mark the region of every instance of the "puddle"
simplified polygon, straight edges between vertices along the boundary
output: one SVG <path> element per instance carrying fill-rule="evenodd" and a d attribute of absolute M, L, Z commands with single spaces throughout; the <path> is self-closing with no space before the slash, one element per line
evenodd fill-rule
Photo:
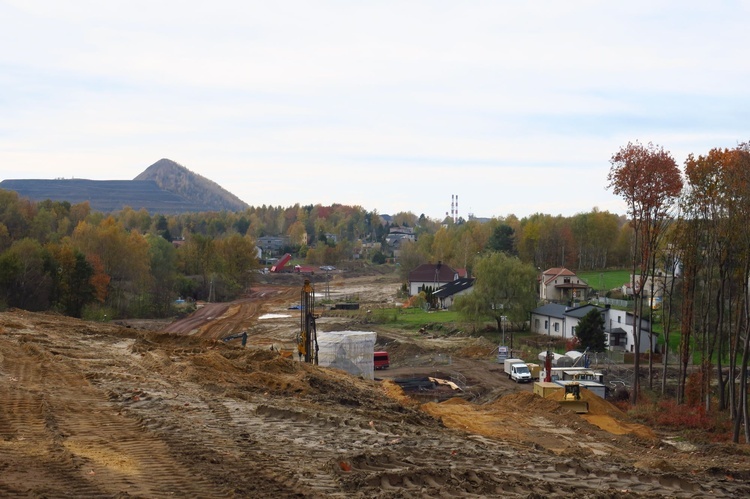
<path fill-rule="evenodd" d="M 258 320 L 275 319 L 284 318 L 288 318 L 292 316 L 288 314 L 286 314 L 268 313 L 270 314 L 264 314 L 258 317 Z"/>

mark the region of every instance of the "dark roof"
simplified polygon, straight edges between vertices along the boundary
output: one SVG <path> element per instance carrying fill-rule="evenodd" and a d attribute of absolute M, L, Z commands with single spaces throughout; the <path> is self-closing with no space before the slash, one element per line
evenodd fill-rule
<path fill-rule="evenodd" d="M 562 318 L 567 308 L 563 305 L 553 303 L 549 303 L 537 308 L 531 312 L 535 314 L 558 318 Z"/>
<path fill-rule="evenodd" d="M 565 315 L 578 318 L 580 319 L 590 312 L 593 309 L 603 312 L 605 308 L 590 304 L 586 304 L 566 310 Z"/>
<path fill-rule="evenodd" d="M 445 298 L 456 294 L 472 287 L 474 283 L 475 278 L 460 278 L 441 286 L 438 290 L 433 293 L 433 296 L 440 298 Z"/>
<path fill-rule="evenodd" d="M 429 263 L 420 265 L 409 273 L 408 278 L 409 282 L 431 282 L 436 281 L 442 283 L 447 283 L 454 280 L 456 272 L 453 268 L 445 264 L 433 264 Z"/>

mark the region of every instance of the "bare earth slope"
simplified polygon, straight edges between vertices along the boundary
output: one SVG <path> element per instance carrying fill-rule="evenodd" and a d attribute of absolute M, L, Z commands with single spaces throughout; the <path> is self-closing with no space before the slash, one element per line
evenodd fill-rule
<path fill-rule="evenodd" d="M 12 311 L 0 314 L 0 497 L 619 497 L 746 497 L 750 495 L 748 453 L 731 447 L 680 452 L 647 428 L 618 432 L 630 423 L 604 405 L 596 413 L 612 418 L 606 425 L 562 410 L 558 404 L 521 390 L 480 406 L 461 399 L 421 405 L 406 397 L 393 382 L 361 380 L 339 371 L 307 365 L 283 357 L 266 346 L 284 338 L 278 326 L 259 326 L 250 319 L 262 311 L 282 310 L 292 295 L 282 289 L 266 304 L 261 294 L 225 308 L 221 316 L 203 319 L 215 328 L 203 336 L 200 320 L 188 327 L 192 333 L 154 333 L 107 324 L 89 323 L 58 316 Z M 222 317 L 249 330 L 252 339 L 247 349 L 220 341 Z M 249 323 L 239 320 L 244 306 Z"/>

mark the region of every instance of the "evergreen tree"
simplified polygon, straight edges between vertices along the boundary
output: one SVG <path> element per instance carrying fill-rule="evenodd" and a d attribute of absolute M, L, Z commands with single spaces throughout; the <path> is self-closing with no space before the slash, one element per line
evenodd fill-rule
<path fill-rule="evenodd" d="M 580 321 L 576 329 L 576 335 L 580 342 L 580 346 L 583 350 L 588 347 L 590 351 L 597 352 L 603 352 L 606 348 L 605 323 L 600 310 L 595 308 L 586 314 Z"/>

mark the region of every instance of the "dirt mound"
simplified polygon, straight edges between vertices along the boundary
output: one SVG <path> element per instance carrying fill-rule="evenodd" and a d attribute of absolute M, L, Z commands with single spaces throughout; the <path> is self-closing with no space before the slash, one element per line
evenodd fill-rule
<path fill-rule="evenodd" d="M 458 349 L 455 355 L 467 358 L 487 358 L 492 356 L 497 347 L 485 338 L 481 337 L 475 339 L 472 344 Z"/>
<path fill-rule="evenodd" d="M 526 411 L 542 413 L 559 413 L 562 409 L 559 403 L 555 401 L 543 398 L 531 392 L 516 392 L 516 393 L 505 395 L 491 404 L 492 407 L 498 406 L 511 407 L 522 411 Z"/>
<path fill-rule="evenodd" d="M 623 420 L 627 420 L 628 416 L 618 408 L 609 402 L 596 395 L 589 390 L 581 389 L 580 392 L 580 400 L 588 402 L 589 408 L 589 414 L 606 415 Z M 547 394 L 545 398 L 556 402 L 562 400 L 563 394 L 563 389 L 562 386 L 559 390 L 553 391 Z"/>
<path fill-rule="evenodd" d="M 657 438 L 652 429 L 640 424 L 633 422 L 631 418 L 617 407 L 586 389 L 580 390 L 581 400 L 588 403 L 588 414 L 581 414 L 581 418 L 603 430 L 615 435 L 632 435 L 649 440 L 652 440 Z M 562 390 L 550 393 L 545 398 L 554 404 L 562 398 Z"/>

